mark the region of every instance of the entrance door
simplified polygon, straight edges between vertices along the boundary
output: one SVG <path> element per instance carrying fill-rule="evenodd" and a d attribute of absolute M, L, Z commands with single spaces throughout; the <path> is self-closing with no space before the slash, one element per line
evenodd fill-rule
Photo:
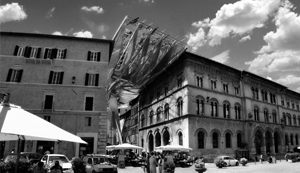
<path fill-rule="evenodd" d="M 80 144 L 79 147 L 79 154 L 80 158 L 82 156 L 88 155 L 86 154 L 91 154 L 95 152 L 94 149 L 94 138 L 92 137 L 81 137 L 83 141 L 84 139 L 84 141 L 88 143 L 86 144 Z"/>

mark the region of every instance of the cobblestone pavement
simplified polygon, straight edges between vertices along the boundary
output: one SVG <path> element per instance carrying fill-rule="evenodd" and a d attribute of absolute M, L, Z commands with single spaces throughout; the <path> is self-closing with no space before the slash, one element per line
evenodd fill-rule
<path fill-rule="evenodd" d="M 264 164 L 258 163 L 249 163 L 245 166 L 224 167 L 220 169 L 215 166 L 215 164 L 211 163 L 206 163 L 206 165 L 207 171 L 204 173 L 300 173 L 300 162 L 293 163 L 289 163 L 285 161 L 282 160 L 281 162 L 279 161 L 278 160 L 276 164 L 270 164 L 266 162 L 262 163 Z M 123 169 L 118 169 L 118 173 L 143 173 L 143 171 L 141 167 L 134 167 L 130 166 Z M 176 167 L 175 172 L 176 173 L 197 173 L 194 169 L 194 165 L 186 168 Z"/>

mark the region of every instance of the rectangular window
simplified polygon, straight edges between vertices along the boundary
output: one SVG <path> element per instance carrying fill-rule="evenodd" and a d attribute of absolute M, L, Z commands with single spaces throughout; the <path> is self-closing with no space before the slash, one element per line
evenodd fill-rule
<path fill-rule="evenodd" d="M 101 52 L 93 51 L 88 51 L 88 55 L 87 60 L 90 61 L 95 61 L 99 62 L 101 58 Z"/>
<path fill-rule="evenodd" d="M 50 71 L 50 74 L 48 84 L 62 84 L 63 80 L 63 78 L 64 72 L 58 72 Z"/>
<path fill-rule="evenodd" d="M 15 56 L 24 56 L 25 51 L 25 47 L 16 46 L 15 52 Z"/>
<path fill-rule="evenodd" d="M 48 121 L 49 123 L 51 120 L 51 116 L 44 116 L 44 120 Z"/>
<path fill-rule="evenodd" d="M 99 76 L 99 74 L 92 74 L 86 73 L 85 87 L 86 86 L 98 86 Z"/>
<path fill-rule="evenodd" d="M 64 49 L 50 48 L 45 48 L 44 59 L 64 59 L 66 58 L 67 50 L 68 49 Z"/>
<path fill-rule="evenodd" d="M 85 117 L 85 126 L 91 126 L 91 117 Z"/>
<path fill-rule="evenodd" d="M 85 100 L 85 111 L 93 111 L 93 104 L 94 98 L 92 97 L 86 97 Z"/>
<path fill-rule="evenodd" d="M 53 97 L 55 96 L 51 95 L 46 95 L 45 98 L 44 105 L 44 109 L 47 110 L 52 110 L 53 108 Z"/>
<path fill-rule="evenodd" d="M 9 69 L 7 78 L 6 82 L 21 82 L 22 75 L 23 71 L 22 69 Z"/>
<path fill-rule="evenodd" d="M 66 50 L 58 49 L 57 52 L 57 57 L 55 58 L 60 59 L 64 59 L 65 55 L 64 57 L 65 51 Z"/>
<path fill-rule="evenodd" d="M 30 58 L 36 58 L 38 53 L 38 48 L 34 47 L 32 47 L 30 54 Z"/>

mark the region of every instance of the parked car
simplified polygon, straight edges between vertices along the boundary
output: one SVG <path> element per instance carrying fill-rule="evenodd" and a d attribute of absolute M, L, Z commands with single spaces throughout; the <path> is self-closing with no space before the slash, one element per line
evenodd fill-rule
<path fill-rule="evenodd" d="M 72 166 L 71 162 L 69 160 L 65 155 L 59 154 L 48 154 L 44 155 L 41 159 L 41 160 L 44 164 L 48 172 L 50 172 L 51 167 L 54 166 L 55 162 L 55 161 L 59 161 L 61 168 L 62 166 L 63 172 L 64 173 L 73 173 Z"/>
<path fill-rule="evenodd" d="M 224 166 L 239 166 L 239 161 L 234 158 L 230 156 L 217 156 L 219 157 L 215 158 L 214 162 L 216 163 L 217 160 L 222 160 L 224 162 L 223 165 Z"/>
<path fill-rule="evenodd" d="M 29 160 L 31 164 L 34 164 L 40 161 L 43 155 L 39 153 L 29 152 L 21 152 L 21 155 L 23 155 Z"/>
<path fill-rule="evenodd" d="M 110 156 L 98 154 L 89 154 L 85 156 L 84 155 L 83 160 L 86 165 L 86 172 L 89 173 L 96 173 L 94 172 L 101 173 L 118 173 L 118 171 L 117 166 L 111 163 L 110 162 L 108 158 Z"/>

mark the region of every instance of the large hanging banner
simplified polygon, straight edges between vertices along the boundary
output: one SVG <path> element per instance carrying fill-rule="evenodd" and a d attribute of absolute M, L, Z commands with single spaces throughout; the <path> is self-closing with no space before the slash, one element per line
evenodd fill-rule
<path fill-rule="evenodd" d="M 114 46 L 111 58 L 118 59 L 108 77 L 108 99 L 112 93 L 117 99 L 119 104 L 126 104 L 138 96 L 141 87 L 158 75 L 186 50 L 186 45 L 165 33 L 158 31 L 158 29 L 139 21 L 139 18 L 131 18 L 126 16 L 115 34 L 113 38 L 114 42 Z"/>

